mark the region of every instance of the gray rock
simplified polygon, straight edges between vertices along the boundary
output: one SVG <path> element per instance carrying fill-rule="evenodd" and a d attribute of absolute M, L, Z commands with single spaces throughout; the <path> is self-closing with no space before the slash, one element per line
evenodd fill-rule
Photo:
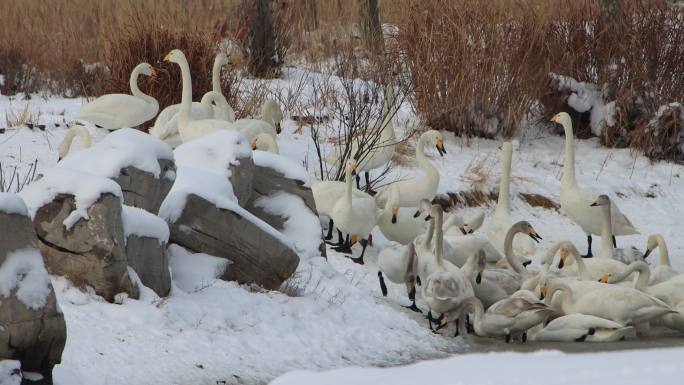
<path fill-rule="evenodd" d="M 126 253 L 129 265 L 135 270 L 143 284 L 156 292 L 161 298 L 169 294 L 171 286 L 171 278 L 169 268 L 169 262 L 166 250 L 166 243 L 152 237 L 142 237 L 135 235 L 129 235 L 127 239 L 126 248 Z"/>
<path fill-rule="evenodd" d="M 229 169 L 231 173 L 230 180 L 232 184 L 234 193 L 238 200 L 239 205 L 244 207 L 252 198 L 253 182 L 254 178 L 253 176 L 256 168 L 251 157 L 239 158 L 239 165 L 230 165 Z"/>
<path fill-rule="evenodd" d="M 11 291 L 9 297 L 0 296 L 0 359 L 12 359 L 21 361 L 22 370 L 40 372 L 47 380 L 51 379 L 52 368 L 61 361 L 61 357 L 66 341 L 66 326 L 64 318 L 58 307 L 53 288 L 50 284 L 45 306 L 39 309 L 31 309 L 16 297 L 16 289 Z M 4 264 L 9 253 L 19 249 L 31 248 L 38 249 L 38 243 L 31 220 L 25 215 L 0 213 L 0 243 L 0 267 Z"/>
<path fill-rule="evenodd" d="M 170 241 L 195 252 L 200 252 L 228 259 L 231 263 L 221 279 L 234 280 L 241 283 L 257 283 L 268 289 L 277 289 L 281 283 L 293 274 L 299 262 L 299 257 L 291 248 L 247 218 L 229 210 L 219 209 L 210 202 L 194 194 L 189 194 L 182 215 L 170 227 L 171 232 Z"/>
<path fill-rule="evenodd" d="M 154 214 L 158 213 L 161 204 L 173 185 L 173 180 L 166 175 L 175 175 L 175 166 L 172 161 L 163 159 L 158 159 L 161 171 L 159 178 L 155 178 L 154 174 L 140 170 L 131 166 L 121 169 L 119 176 L 113 179 L 121 187 L 123 194 L 124 204 L 135 207 L 141 208 Z"/>
<path fill-rule="evenodd" d="M 73 195 L 60 194 L 51 202 L 39 208 L 34 217 L 34 224 L 40 243 L 40 248 L 49 271 L 53 274 L 67 276 L 76 286 L 91 285 L 97 294 L 112 302 L 116 293 L 127 292 L 131 298 L 138 298 L 138 289 L 133 284 L 128 275 L 121 213 L 122 209 L 120 200 L 112 194 L 104 194 L 87 210 L 90 220 L 80 219 L 70 230 L 66 230 L 63 221 L 76 208 Z"/>

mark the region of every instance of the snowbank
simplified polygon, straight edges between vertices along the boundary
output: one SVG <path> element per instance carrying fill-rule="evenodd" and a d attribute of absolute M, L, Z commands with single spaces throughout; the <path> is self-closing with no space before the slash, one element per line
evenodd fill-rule
<path fill-rule="evenodd" d="M 566 103 L 576 111 L 581 113 L 590 112 L 590 116 L 591 128 L 594 135 L 601 136 L 603 125 L 613 126 L 615 123 L 614 119 L 615 109 L 615 102 L 605 103 L 602 91 L 598 89 L 596 85 L 584 82 L 579 82 L 571 77 L 551 73 L 549 77 L 558 82 L 558 91 L 571 91 Z"/>
<path fill-rule="evenodd" d="M 0 360 L 0 385 L 20 385 L 22 381 L 21 364 L 18 360 Z"/>
<path fill-rule="evenodd" d="M 174 160 L 173 150 L 164 142 L 140 131 L 129 128 L 122 128 L 107 135 L 99 142 L 88 149 L 72 153 L 60 162 L 56 166 L 82 171 L 109 178 L 115 178 L 120 175 L 120 170 L 129 166 L 152 174 L 159 179 L 161 171 L 158 159 Z"/>
<path fill-rule="evenodd" d="M 35 310 L 43 308 L 47 302 L 48 295 L 50 294 L 50 279 L 43 262 L 42 256 L 38 250 L 33 248 L 26 248 L 10 252 L 0 267 L 0 294 L 4 297 L 8 297 L 16 287 L 16 297 L 30 309 Z"/>
<path fill-rule="evenodd" d="M 239 159 L 251 156 L 252 151 L 246 138 L 240 132 L 229 130 L 220 130 L 183 144 L 175 149 L 174 152 L 177 166 L 189 168 L 200 169 L 220 175 L 228 179 L 230 176 L 229 166 L 239 164 Z"/>
<path fill-rule="evenodd" d="M 174 283 L 183 291 L 190 293 L 212 284 L 213 282 L 221 277 L 230 263 L 227 259 L 217 257 L 202 253 L 192 253 L 182 247 L 172 243 L 168 248 L 169 256 L 169 263 L 172 273 Z"/>
<path fill-rule="evenodd" d="M 67 216 L 63 223 L 68 231 L 80 219 L 89 219 L 88 208 L 98 200 L 102 194 L 110 193 L 122 199 L 122 192 L 118 184 L 110 179 L 65 168 L 52 168 L 47 171 L 43 178 L 32 183 L 19 193 L 26 204 L 29 213 L 32 219 L 39 208 L 51 202 L 60 194 L 66 194 L 75 196 L 76 209 Z"/>
<path fill-rule="evenodd" d="M 168 242 L 169 236 L 169 231 L 168 224 L 162 219 L 157 216 L 139 208 L 123 205 L 122 215 L 124 234 L 125 238 L 131 235 L 135 235 L 141 237 L 148 237 L 158 239 L 160 244 Z"/>
<path fill-rule="evenodd" d="M 310 179 L 306 170 L 303 166 L 288 158 L 280 155 L 264 151 L 253 151 L 253 161 L 257 166 L 270 168 L 278 172 L 287 178 L 299 181 L 301 181 L 305 186 L 310 187 Z"/>
<path fill-rule="evenodd" d="M 22 199 L 17 195 L 12 193 L 0 192 L 0 212 L 3 212 L 7 214 L 16 214 L 26 216 L 28 216 L 28 211 L 26 205 Z"/>

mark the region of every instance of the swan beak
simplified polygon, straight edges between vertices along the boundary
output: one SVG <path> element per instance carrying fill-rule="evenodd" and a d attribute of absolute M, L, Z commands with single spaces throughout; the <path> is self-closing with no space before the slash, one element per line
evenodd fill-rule
<path fill-rule="evenodd" d="M 356 169 L 357 171 L 357 165 L 355 164 L 349 166 L 350 168 L 350 170 L 349 170 L 352 176 L 356 176 L 357 174 Z"/>
<path fill-rule="evenodd" d="M 594 207 L 599 205 L 595 202 L 591 204 L 590 203 L 590 207 Z"/>
<path fill-rule="evenodd" d="M 278 134 L 280 134 L 282 131 L 280 122 L 279 122 L 275 124 L 276 132 Z"/>
<path fill-rule="evenodd" d="M 481 284 L 482 278 L 482 273 L 480 272 L 479 271 L 476 277 L 476 284 Z"/>
<path fill-rule="evenodd" d="M 523 267 L 527 268 L 527 266 L 529 266 L 532 262 L 532 260 L 528 260 L 524 262 L 522 262 Z"/>
<path fill-rule="evenodd" d="M 557 116 L 557 114 L 553 116 L 550 120 L 552 122 L 556 123 L 557 119 L 558 114 Z"/>
<path fill-rule="evenodd" d="M 171 53 L 169 53 L 164 57 L 163 61 L 170 61 L 171 59 L 171 55 L 172 57 Z"/>
<path fill-rule="evenodd" d="M 560 260 L 558 266 L 559 269 L 561 269 L 564 267 L 565 261 L 567 257 L 567 252 L 564 252 L 564 250 L 561 250 L 560 256 Z"/>
<path fill-rule="evenodd" d="M 536 242 L 539 243 L 540 240 L 542 240 L 542 237 L 537 234 L 536 232 L 533 232 L 528 235 Z"/>
<path fill-rule="evenodd" d="M 605 275 L 604 273 L 598 281 L 599 282 L 605 283 L 609 283 L 609 278 L 610 276 L 607 272 Z"/>
<path fill-rule="evenodd" d="M 645 259 L 649 256 L 652 251 L 653 250 L 647 249 L 643 256 L 643 259 Z"/>
<path fill-rule="evenodd" d="M 416 218 L 420 216 L 421 212 L 422 211 L 418 210 L 414 213 L 413 218 Z"/>
<path fill-rule="evenodd" d="M 466 235 L 470 233 L 465 229 L 465 226 L 461 227 L 462 226 L 457 227 L 459 228 L 463 235 Z"/>
<path fill-rule="evenodd" d="M 397 222 L 397 218 L 398 208 L 396 207 L 392 207 L 391 211 L 392 213 L 392 217 L 391 222 L 394 224 L 398 223 Z"/>
<path fill-rule="evenodd" d="M 257 148 L 257 142 L 258 141 L 254 140 L 251 142 L 251 146 L 252 150 L 256 150 Z"/>
<path fill-rule="evenodd" d="M 444 147 L 444 140 L 442 139 L 438 139 L 436 143 L 436 147 L 441 157 L 442 156 L 447 153 Z"/>
<path fill-rule="evenodd" d="M 432 218 L 433 217 L 429 214 L 425 217 L 425 221 L 430 221 Z"/>
<path fill-rule="evenodd" d="M 546 297 L 547 293 L 547 289 L 546 285 L 545 285 L 540 288 L 540 300 L 542 300 Z"/>
<path fill-rule="evenodd" d="M 358 239 L 357 234 L 356 236 L 355 234 L 351 236 L 351 246 L 355 245 L 357 243 Z"/>

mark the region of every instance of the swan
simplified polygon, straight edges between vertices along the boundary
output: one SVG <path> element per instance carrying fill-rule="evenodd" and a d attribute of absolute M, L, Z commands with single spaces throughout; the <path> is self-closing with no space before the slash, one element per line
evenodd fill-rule
<path fill-rule="evenodd" d="M 452 262 L 458 266 L 463 266 L 469 257 L 475 254 L 480 250 L 484 252 L 488 264 L 495 264 L 503 258 L 499 252 L 491 243 L 488 239 L 475 235 L 472 232 L 481 226 L 480 217 L 479 212 L 465 224 L 458 215 L 452 214 L 444 225 L 445 239 L 454 251 Z"/>
<path fill-rule="evenodd" d="M 505 298 L 495 303 L 485 311 L 482 302 L 474 296 L 463 301 L 463 303 L 456 313 L 467 311 L 474 313 L 473 325 L 475 332 L 478 336 L 487 336 L 492 337 L 501 336 L 505 337 L 506 343 L 510 342 L 512 336 L 521 335 L 522 342 L 526 341 L 526 331 L 531 328 L 543 322 L 551 315 L 556 312 L 543 303 L 529 301 L 526 299 L 517 297 L 513 298 Z"/>
<path fill-rule="evenodd" d="M 258 134 L 263 133 L 270 135 L 275 139 L 281 131 L 281 127 L 280 123 L 283 117 L 283 115 L 279 105 L 274 100 L 268 100 L 262 105 L 261 112 L 261 117 L 258 119 L 251 118 L 241 119 L 234 121 L 232 128 L 243 133 L 251 142 Z"/>
<path fill-rule="evenodd" d="M 359 160 L 359 172 L 365 172 L 366 191 L 372 194 L 369 171 L 384 166 L 390 162 L 395 152 L 396 140 L 394 128 L 392 121 L 393 114 L 390 112 L 390 108 L 394 106 L 394 93 L 391 83 L 386 86 L 382 115 L 383 119 L 379 128 L 379 133 L 377 127 L 373 125 L 362 131 L 366 134 L 360 139 L 356 137 L 348 150 L 345 146 L 337 147 L 333 153 L 325 160 L 331 164 L 338 164 L 343 155 L 344 150 L 347 149 L 349 156 Z M 360 173 L 356 176 L 357 189 L 360 189 Z M 360 155 L 359 147 L 366 149 L 363 155 Z"/>
<path fill-rule="evenodd" d="M 164 61 L 170 61 L 179 65 L 182 73 L 182 90 L 181 107 L 178 113 L 178 129 L 182 142 L 184 143 L 221 129 L 231 129 L 231 123 L 223 120 L 213 119 L 209 119 L 193 120 L 191 113 L 192 93 L 191 86 L 192 88 L 190 69 L 185 55 L 179 49 L 174 49 L 164 57 Z"/>
<path fill-rule="evenodd" d="M 478 230 L 483 224 L 485 218 L 485 214 L 484 210 L 477 209 L 475 214 L 465 223 L 463 227 L 463 231 L 467 234 L 471 234 Z"/>
<path fill-rule="evenodd" d="M 602 221 L 597 209 L 590 207 L 597 194 L 589 189 L 578 186 L 575 177 L 574 137 L 571 118 L 567 113 L 562 112 L 552 116 L 551 121 L 562 125 L 565 133 L 565 155 L 560 195 L 561 208 L 568 216 L 572 220 L 581 227 L 587 236 L 588 245 L 587 258 L 593 255 L 591 250 L 592 236 L 601 234 L 602 228 Z M 612 234 L 618 236 L 638 234 L 637 230 L 625 215 L 619 209 L 617 205 L 613 205 L 613 209 L 611 213 L 612 221 Z"/>
<path fill-rule="evenodd" d="M 419 139 L 416 149 L 416 158 L 418 163 L 425 173 L 425 175 L 415 177 L 395 182 L 390 185 L 398 185 L 400 190 L 400 195 L 397 203 L 398 207 L 418 207 L 422 199 L 432 200 L 436 193 L 439 183 L 440 178 L 438 170 L 429 162 L 424 152 L 426 146 L 435 146 L 441 156 L 446 152 L 444 146 L 444 139 L 441 133 L 435 130 L 429 130 L 422 134 Z M 384 207 L 389 196 L 389 184 L 380 190 L 376 197 L 376 202 L 379 207 Z"/>
<path fill-rule="evenodd" d="M 664 238 L 658 234 L 654 234 L 648 237 L 646 251 L 643 256 L 644 261 L 657 247 L 660 257 L 659 264 L 653 268 L 650 280 L 648 285 L 654 285 L 668 280 L 680 274 L 671 267 L 667 246 Z"/>
<path fill-rule="evenodd" d="M 416 290 L 409 276 L 412 272 L 415 256 L 415 252 L 413 243 L 404 246 L 396 244 L 389 245 L 382 249 L 378 256 L 378 275 L 380 287 L 383 296 L 387 296 L 387 289 L 383 275 L 384 274 L 391 282 L 399 284 L 406 284 L 408 296 L 412 303 L 408 308 L 417 312 L 422 312 L 417 307 L 415 303 L 415 298 Z"/>
<path fill-rule="evenodd" d="M 533 274 L 525 269 L 524 266 L 516 257 L 513 252 L 515 236 L 519 234 L 524 234 L 530 237 L 533 241 L 538 243 L 542 238 L 536 232 L 529 222 L 525 221 L 519 221 L 509 227 L 505 235 L 504 242 L 504 259 L 509 267 L 516 273 L 522 277 L 528 277 Z"/>
<path fill-rule="evenodd" d="M 577 281 L 573 282 L 552 277 L 541 284 L 541 295 L 549 301 L 552 297 L 554 302 L 558 301 L 561 310 L 566 314 L 580 313 L 608 319 L 626 325 L 636 325 L 676 311 L 664 302 L 650 295 L 630 287 L 600 283 L 595 281 Z M 558 295 L 558 300 L 553 296 Z"/>
<path fill-rule="evenodd" d="M 419 216 L 414 216 L 415 209 L 397 207 L 397 203 L 399 194 L 399 186 L 390 186 L 390 196 L 380 217 L 377 224 L 380 230 L 387 239 L 405 245 L 413 242 L 414 239 L 425 231 L 426 227 L 426 222 L 424 218 Z"/>
<path fill-rule="evenodd" d="M 156 77 L 156 71 L 149 63 L 141 63 L 136 66 L 132 72 L 130 78 L 130 87 L 132 95 L 126 94 L 109 94 L 103 95 L 85 105 L 74 115 L 75 119 L 89 122 L 99 127 L 109 130 L 113 130 L 125 127 L 135 127 L 148 121 L 155 117 L 159 109 L 159 104 L 155 98 L 141 92 L 137 84 L 138 78 L 141 74 L 152 77 Z"/>
<path fill-rule="evenodd" d="M 607 283 L 618 283 L 627 281 L 629 283 L 628 279 L 632 273 L 637 274 L 637 278 L 633 280 L 631 284 L 635 289 L 643 291 L 659 299 L 673 307 L 677 307 L 684 304 L 684 274 L 676 276 L 666 281 L 650 286 L 649 286 L 651 271 L 646 263 L 640 261 L 636 261 L 616 273 L 610 274 L 606 274 L 601 277 L 600 282 Z"/>
<path fill-rule="evenodd" d="M 427 229 L 413 240 L 417 256 L 416 262 L 421 266 L 416 268 L 418 277 L 426 277 L 440 265 L 444 265 L 449 269 L 458 269 L 458 267 L 449 261 L 452 260 L 455 252 L 443 236 L 443 227 L 440 229 L 442 253 L 442 263 L 438 264 L 435 256 L 437 243 L 435 239 L 436 233 L 435 227 L 438 219 L 436 217 L 438 210 L 440 214 L 439 222 L 443 224 L 443 210 L 440 206 L 431 204 L 427 199 L 423 199 L 413 217 L 419 217 L 423 211 L 428 215 L 424 217 L 424 221 L 428 221 Z"/>
<path fill-rule="evenodd" d="M 81 125 L 73 125 L 67 132 L 63 140 L 58 148 L 59 160 L 62 160 L 68 153 L 72 145 L 74 139 L 78 137 L 80 141 L 80 149 L 86 149 L 90 147 L 92 143 L 91 139 L 91 135 L 85 127 Z"/>
<path fill-rule="evenodd" d="M 579 254 L 576 248 L 573 246 L 566 248 L 567 253 L 561 253 L 560 260 L 558 266 L 564 275 L 579 277 L 585 280 L 596 280 L 600 278 L 605 274 L 613 274 L 622 271 L 627 265 L 621 262 L 612 259 L 602 258 L 583 259 Z M 569 257 L 572 257 L 573 264 L 569 264 L 567 261 Z"/>
<path fill-rule="evenodd" d="M 328 233 L 324 239 L 327 241 L 331 240 L 334 227 L 334 222 L 331 217 L 332 209 L 337 202 L 344 194 L 346 190 L 346 183 L 338 181 L 317 181 L 311 184 L 312 193 L 318 214 L 329 217 Z M 355 198 L 364 198 L 369 195 L 364 192 L 356 189 L 352 189 L 352 196 Z M 342 244 L 342 233 L 338 230 L 339 241 L 338 244 Z"/>
<path fill-rule="evenodd" d="M 530 339 L 534 341 L 575 342 L 606 342 L 617 341 L 625 338 L 634 328 L 630 326 L 625 326 L 617 322 L 602 318 L 590 315 L 576 313 L 563 316 L 555 319 L 550 322 L 540 331 L 532 335 Z"/>
<path fill-rule="evenodd" d="M 350 242 L 337 249 L 339 251 L 351 253 L 351 248 L 359 238 L 363 248 L 360 257 L 351 259 L 356 263 L 363 264 L 365 251 L 368 244 L 366 239 L 376 224 L 381 212 L 376 208 L 374 198 L 366 194 L 365 197 L 353 197 L 352 190 L 353 190 L 352 181 L 357 166 L 356 161 L 352 160 L 347 163 L 346 171 L 345 192 L 338 200 L 333 207 L 331 214 L 331 218 L 341 232 L 351 235 Z"/>
<path fill-rule="evenodd" d="M 497 205 L 494 214 L 489 217 L 486 230 L 487 237 L 494 246 L 499 252 L 503 252 L 504 248 L 504 239 L 509 228 L 516 222 L 510 211 L 510 181 L 512 154 L 512 146 L 510 142 L 504 142 L 502 146 L 503 169 L 502 176 L 499 188 L 499 193 Z M 520 234 L 513 241 L 513 252 L 518 256 L 532 256 L 535 252 L 535 246 L 533 240 Z"/>
<path fill-rule="evenodd" d="M 230 122 L 235 121 L 235 114 L 223 95 L 220 82 L 220 72 L 222 67 L 228 63 L 227 56 L 223 53 L 218 53 L 213 64 L 212 75 L 212 91 L 203 95 L 201 102 L 192 102 L 191 115 L 194 120 L 211 119 L 215 119 L 226 120 Z M 178 129 L 178 113 L 181 107 L 180 103 L 166 107 L 160 112 L 153 127 L 149 131 L 150 134 L 166 142 L 175 147 L 182 143 L 179 136 Z M 217 105 L 211 104 L 213 100 Z"/>
<path fill-rule="evenodd" d="M 440 205 L 432 205 L 430 225 L 428 230 L 433 235 L 425 238 L 420 248 L 416 248 L 417 259 L 416 264 L 418 276 L 426 277 L 421 291 L 422 297 L 429 309 L 428 316 L 429 325 L 432 330 L 432 322 L 435 321 L 439 324 L 438 328 L 445 326 L 449 321 L 449 317 L 445 317 L 444 314 L 453 312 L 463 301 L 474 296 L 473 288 L 468 278 L 461 269 L 444 260 L 443 219 L 443 211 Z M 432 314 L 433 310 L 441 315 L 439 319 L 433 319 Z M 434 253 L 431 249 L 432 238 L 434 238 Z"/>
<path fill-rule="evenodd" d="M 520 288 L 521 282 L 520 276 L 516 273 L 506 269 L 486 269 L 486 258 L 484 253 L 481 249 L 477 254 L 473 254 L 462 267 L 462 271 L 470 280 L 474 290 L 475 295 L 482 303 L 485 309 L 497 302 L 508 297 L 514 293 Z"/>
<path fill-rule="evenodd" d="M 253 150 L 258 150 L 270 152 L 275 154 L 279 154 L 279 148 L 276 142 L 273 137 L 269 135 L 264 133 L 260 133 L 252 140 L 251 145 Z"/>
<path fill-rule="evenodd" d="M 648 292 L 648 288 L 651 272 L 649 267 L 644 261 L 635 261 L 628 265 L 627 265 L 622 269 L 614 273 L 605 273 L 599 278 L 599 282 L 608 283 L 619 283 L 623 282 L 628 285 L 638 290 Z M 626 280 L 630 276 L 631 282 Z M 637 276 L 633 278 L 633 273 Z"/>

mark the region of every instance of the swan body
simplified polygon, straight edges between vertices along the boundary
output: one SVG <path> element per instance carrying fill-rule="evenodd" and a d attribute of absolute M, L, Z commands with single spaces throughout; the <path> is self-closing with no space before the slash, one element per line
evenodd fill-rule
<path fill-rule="evenodd" d="M 562 125 L 565 133 L 565 155 L 560 195 L 561 208 L 568 216 L 572 220 L 581 227 L 590 240 L 591 235 L 600 235 L 602 230 L 602 222 L 599 210 L 590 206 L 598 194 L 589 189 L 578 186 L 575 177 L 574 137 L 571 118 L 567 113 L 561 112 L 553 117 L 551 121 Z M 612 235 L 619 236 L 637 234 L 637 230 L 625 215 L 619 209 L 616 204 L 611 211 L 612 225 Z M 591 241 L 590 241 L 588 254 L 591 255 Z"/>
<path fill-rule="evenodd" d="M 231 129 L 231 123 L 223 120 L 211 119 L 193 120 L 191 114 L 192 93 L 191 86 L 192 88 L 190 69 L 185 55 L 179 50 L 175 49 L 165 56 L 164 60 L 173 62 L 179 65 L 181 69 L 183 86 L 182 87 L 181 107 L 178 113 L 178 129 L 182 142 L 184 143 L 221 129 Z"/>
<path fill-rule="evenodd" d="M 264 133 L 260 133 L 252 140 L 251 144 L 253 150 L 258 150 L 270 152 L 275 154 L 279 154 L 279 148 L 276 141 L 269 135 Z"/>
<path fill-rule="evenodd" d="M 273 125 L 270 124 L 259 119 L 242 119 L 235 121 L 230 128 L 241 132 L 245 135 L 247 139 L 251 141 L 255 139 L 259 134 L 266 134 L 270 136 L 274 139 L 277 137 L 277 132 Z"/>
<path fill-rule="evenodd" d="M 650 278 L 649 285 L 654 285 L 668 280 L 680 274 L 679 272 L 672 268 L 670 263 L 669 254 L 665 240 L 660 234 L 654 234 L 648 237 L 646 251 L 642 258 L 645 259 L 650 255 L 653 250 L 658 249 L 660 255 L 659 264 L 652 269 L 652 273 Z"/>
<path fill-rule="evenodd" d="M 318 181 L 311 184 L 311 188 L 317 212 L 321 215 L 330 216 L 334 206 L 340 198 L 344 195 L 347 183 L 338 181 Z M 364 198 L 368 197 L 368 194 L 357 189 L 352 189 L 352 194 L 353 198 Z"/>
<path fill-rule="evenodd" d="M 65 136 L 58 149 L 59 159 L 60 160 L 67 156 L 70 149 L 75 138 L 79 138 L 80 144 L 80 149 L 86 149 L 90 147 L 92 143 L 91 136 L 89 132 L 84 126 L 79 125 L 75 125 L 70 127 Z"/>
<path fill-rule="evenodd" d="M 466 276 L 470 279 L 475 295 L 482 303 L 486 310 L 495 303 L 505 298 L 507 298 L 518 290 L 521 284 L 521 278 L 517 273 L 504 269 L 486 269 L 486 259 L 484 252 L 480 251 L 469 258 L 467 262 L 463 265 L 462 270 Z"/>
<path fill-rule="evenodd" d="M 157 114 L 159 107 L 157 100 L 154 98 L 141 92 L 137 83 L 139 75 L 156 76 L 156 72 L 150 64 L 146 63 L 141 63 L 136 66 L 132 72 L 130 78 L 130 83 L 131 95 L 127 94 L 107 94 L 99 97 L 83 106 L 74 116 L 77 119 L 89 122 L 95 125 L 109 130 L 113 130 L 124 127 L 135 127 L 152 119 Z"/>
<path fill-rule="evenodd" d="M 540 331 L 534 334 L 531 339 L 535 341 L 578 342 L 586 341 L 589 342 L 604 342 L 617 341 L 625 337 L 629 332 L 633 330 L 633 327 L 625 326 L 617 322 L 590 315 L 582 314 L 569 314 L 553 320 Z"/>
<path fill-rule="evenodd" d="M 391 186 L 390 196 L 380 217 L 377 224 L 380 230 L 387 239 L 405 245 L 413 242 L 414 239 L 424 232 L 427 226 L 424 216 L 420 216 L 416 217 L 414 209 L 398 207 L 397 203 L 399 192 L 399 186 Z"/>
<path fill-rule="evenodd" d="M 423 170 L 425 174 L 420 176 L 395 182 L 391 184 L 399 187 L 400 193 L 397 203 L 398 207 L 418 207 L 422 199 L 432 200 L 437 192 L 440 177 L 437 169 L 428 160 L 424 152 L 427 146 L 435 146 L 440 154 L 445 153 L 443 137 L 441 133 L 435 130 L 429 130 L 420 136 L 416 149 L 416 158 L 418 163 Z M 389 184 L 380 190 L 376 197 L 376 201 L 379 207 L 384 207 L 389 196 Z"/>
<path fill-rule="evenodd" d="M 489 217 L 486 231 L 487 237 L 495 248 L 502 254 L 504 250 L 504 239 L 509 229 L 516 221 L 511 214 L 510 209 L 510 179 L 512 155 L 512 146 L 510 142 L 506 142 L 502 144 L 503 171 L 499 189 L 499 195 L 496 209 L 493 215 Z M 521 234 L 514 238 L 513 243 L 513 251 L 516 256 L 530 256 L 534 255 L 536 249 L 533 240 Z"/>
<path fill-rule="evenodd" d="M 405 245 L 401 245 L 394 243 L 383 248 L 378 255 L 378 265 L 379 269 L 391 282 L 399 284 L 406 282 L 406 275 L 411 267 L 410 264 L 414 251 L 413 244 Z"/>

